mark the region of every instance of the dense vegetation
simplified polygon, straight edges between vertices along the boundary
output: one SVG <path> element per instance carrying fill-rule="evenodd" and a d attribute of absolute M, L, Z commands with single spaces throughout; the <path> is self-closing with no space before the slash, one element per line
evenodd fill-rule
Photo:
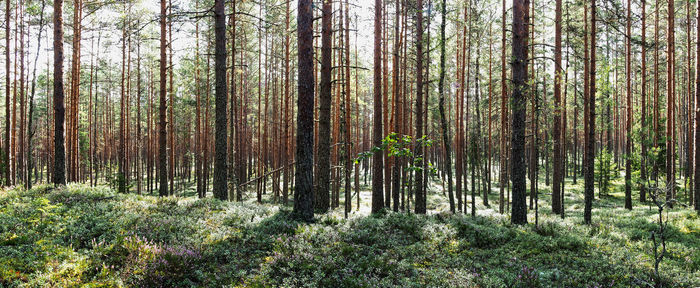
<path fill-rule="evenodd" d="M 286 208 L 252 202 L 225 202 L 210 198 L 203 199 L 144 196 L 117 193 L 106 187 L 93 188 L 78 184 L 56 189 L 43 185 L 28 191 L 18 189 L 0 192 L 0 287 L 104 287 L 123 286 L 146 287 L 229 287 L 238 286 L 261 287 L 465 287 L 620 287 L 643 286 L 653 282 L 653 266 L 650 233 L 656 229 L 655 210 L 639 207 L 631 211 L 623 209 L 623 191 L 617 182 L 614 192 L 596 204 L 594 224 L 581 226 L 582 200 L 581 185 L 570 186 L 566 194 L 572 216 L 563 221 L 555 217 L 543 216 L 540 225 L 509 225 L 510 220 L 481 205 L 477 218 L 445 212 L 445 196 L 438 191 L 430 191 L 428 200 L 429 216 L 386 211 L 369 216 L 358 213 L 345 220 L 340 208 L 317 218 L 315 223 L 296 222 Z M 668 255 L 661 265 L 664 286 L 693 287 L 700 285 L 700 218 L 688 209 L 668 212 Z M 369 191 L 363 191 L 363 203 L 369 200 Z"/>

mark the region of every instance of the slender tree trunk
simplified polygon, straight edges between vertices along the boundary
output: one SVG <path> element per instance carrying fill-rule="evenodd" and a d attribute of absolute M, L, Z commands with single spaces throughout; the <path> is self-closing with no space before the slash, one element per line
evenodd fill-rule
<path fill-rule="evenodd" d="M 26 181 L 25 188 L 28 190 L 32 188 L 32 182 L 31 167 L 33 166 L 32 147 L 32 139 L 34 135 L 33 128 L 33 123 L 34 103 L 36 83 L 36 69 L 41 47 L 41 40 L 44 24 L 44 10 L 46 3 L 42 0 L 41 5 L 39 19 L 39 29 L 37 37 L 37 47 L 33 65 L 31 91 L 29 102 L 28 127 L 28 133 L 26 157 L 27 158 Z"/>
<path fill-rule="evenodd" d="M 372 139 L 374 147 L 380 147 L 382 143 L 382 93 L 381 89 L 382 83 L 382 58 L 381 54 L 382 38 L 382 18 L 383 14 L 382 7 L 382 0 L 375 0 L 374 39 L 374 52 L 373 69 L 374 73 L 373 84 L 373 126 Z M 377 149 L 373 152 L 372 163 L 372 213 L 376 213 L 384 207 L 383 190 L 383 152 Z"/>
<path fill-rule="evenodd" d="M 24 10 L 24 1 L 19 1 L 17 9 L 20 15 L 18 19 L 19 23 L 19 47 L 15 47 L 15 49 L 19 49 L 20 58 L 19 63 L 20 68 L 19 72 L 20 76 L 19 85 L 19 104 L 20 108 L 19 115 L 19 133 L 17 159 L 18 166 L 15 173 L 19 178 L 19 182 L 25 185 L 24 172 L 25 169 L 24 164 L 24 149 L 26 115 L 26 109 L 25 100 L 26 96 L 25 91 L 25 48 L 24 33 L 25 29 Z"/>
<path fill-rule="evenodd" d="M 400 71 L 399 66 L 399 55 L 402 42 L 401 32 L 399 29 L 399 24 L 401 16 L 400 1 L 397 0 L 395 4 L 396 13 L 395 17 L 394 30 L 395 38 L 393 50 L 392 67 L 392 90 L 393 110 L 393 132 L 397 134 L 398 137 L 402 137 L 400 129 L 402 120 L 399 120 L 401 116 L 400 109 L 401 102 L 399 100 L 400 95 L 399 78 Z M 391 180 L 393 185 L 391 189 L 393 204 L 393 210 L 398 212 L 399 208 L 401 181 L 400 183 L 402 164 L 402 159 L 399 157 L 395 157 L 392 169 L 392 176 Z M 443 140 L 448 141 L 448 139 Z"/>
<path fill-rule="evenodd" d="M 414 154 L 416 167 L 423 167 L 423 127 L 423 69 L 423 28 L 422 24 L 423 18 L 423 9 L 422 0 L 417 0 L 416 45 L 416 63 L 417 67 L 416 76 L 416 93 L 416 151 Z M 426 214 L 426 201 L 424 191 L 423 175 L 422 171 L 418 171 L 415 176 L 416 178 L 415 213 L 420 214 Z"/>
<path fill-rule="evenodd" d="M 693 98 L 691 82 L 692 69 L 691 60 L 692 56 L 691 31 L 691 24 L 692 26 L 690 15 L 691 14 L 690 1 L 686 1 L 686 41 L 687 45 L 686 70 L 687 75 L 686 84 L 687 106 L 685 110 L 687 114 L 687 123 L 684 124 L 686 130 L 685 132 L 687 139 L 686 144 L 686 154 L 685 177 L 685 193 L 688 195 L 689 205 L 693 205 L 693 182 L 692 180 L 694 163 L 693 162 L 693 152 L 694 144 L 692 124 L 693 122 Z M 688 191 L 692 191 L 689 194 Z"/>
<path fill-rule="evenodd" d="M 363 143 L 360 137 L 361 133 L 364 133 L 363 129 L 360 125 L 360 120 L 361 116 L 359 106 L 359 82 L 358 78 L 359 74 L 357 69 L 359 60 L 358 59 L 358 55 L 357 42 L 358 34 L 356 30 L 355 37 L 355 77 L 355 96 L 356 128 L 356 142 L 354 143 L 356 146 L 355 153 L 358 154 L 361 148 L 360 143 Z M 360 165 L 359 161 L 356 161 L 355 166 L 355 173 L 354 177 L 356 200 L 356 206 L 359 212 L 360 208 L 360 186 L 359 181 L 360 177 Z M 356 28 L 359 23 L 357 14 L 355 14 L 356 20 Z"/>
<path fill-rule="evenodd" d="M 63 83 L 63 23 L 62 12 L 63 0 L 54 0 L 54 14 L 53 18 L 54 26 L 54 89 L 53 93 L 54 107 L 54 159 L 53 176 L 52 181 L 54 185 L 66 185 L 65 170 L 65 109 Z"/>
<path fill-rule="evenodd" d="M 199 198 L 204 198 L 206 193 L 203 186 L 202 171 L 203 167 L 202 158 L 202 145 L 204 144 L 202 140 L 201 113 L 201 109 L 202 103 L 201 98 L 200 83 L 201 79 L 199 77 L 200 70 L 199 65 L 200 60 L 199 55 L 199 23 L 197 20 L 195 23 L 195 76 L 194 80 L 195 90 L 194 92 L 196 100 L 195 114 L 195 149 L 195 167 L 196 187 L 196 191 Z M 198 3 L 196 3 L 196 7 L 198 7 Z"/>
<path fill-rule="evenodd" d="M 675 52 L 674 23 L 675 17 L 674 0 L 668 0 L 668 20 L 667 24 L 668 28 L 667 41 L 668 42 L 666 55 L 667 57 L 667 103 L 666 138 L 666 184 L 668 187 L 666 198 L 675 198 L 675 143 L 674 139 L 675 121 L 674 109 L 675 99 Z"/>
<path fill-rule="evenodd" d="M 10 29 L 11 25 L 10 14 L 11 9 L 10 0 L 6 1 L 5 26 L 5 41 L 5 61 L 5 89 L 6 87 L 5 96 L 5 130 L 4 149 L 3 162 L 5 166 L 4 177 L 5 175 L 5 186 L 10 186 L 10 171 L 9 167 L 10 153 L 10 131 L 11 127 L 10 116 L 11 115 L 10 110 L 10 69 L 11 65 L 10 52 Z"/>
<path fill-rule="evenodd" d="M 445 33 L 447 11 L 446 7 L 447 1 L 443 0 L 441 7 L 440 41 L 440 71 L 438 88 L 439 90 L 439 109 L 445 158 L 444 162 L 445 164 L 444 168 L 447 175 L 448 196 L 449 198 L 450 210 L 452 213 L 456 213 L 452 184 L 452 162 L 450 144 L 449 127 L 447 126 L 447 122 L 445 114 L 445 98 L 444 93 L 445 71 L 445 46 L 446 42 Z M 395 209 L 393 210 L 397 211 L 397 204 L 395 203 Z M 398 67 L 398 62 L 396 62 L 395 69 Z M 398 57 L 398 52 L 394 56 Z M 398 51 L 398 46 L 395 50 Z M 396 76 L 394 81 L 397 81 Z M 398 7 L 397 9 L 397 16 L 398 14 Z"/>
<path fill-rule="evenodd" d="M 328 210 L 330 206 L 330 176 L 331 172 L 330 155 L 331 150 L 330 143 L 330 125 L 332 90 L 331 82 L 332 72 L 332 1 L 323 1 L 322 12 L 322 18 L 321 75 L 319 97 L 319 105 L 318 150 L 317 177 L 316 198 L 315 206 L 319 211 L 324 212 Z"/>
<path fill-rule="evenodd" d="M 625 208 L 632 210 L 631 179 L 632 171 L 631 167 L 632 145 L 632 103 L 631 72 L 632 68 L 631 63 L 631 40 L 632 36 L 631 31 L 631 0 L 627 0 L 627 16 L 626 35 L 627 33 L 626 42 L 626 75 L 626 87 L 627 105 L 626 109 L 627 113 L 626 122 L 626 145 L 625 150 L 626 154 L 625 182 Z"/>
<path fill-rule="evenodd" d="M 91 55 L 90 74 L 89 99 L 89 106 L 88 111 L 89 115 L 88 120 L 88 129 L 89 147 L 88 151 L 89 155 L 89 168 L 90 186 L 95 186 L 95 176 L 94 172 L 95 164 L 94 166 L 95 158 L 94 160 L 95 153 L 97 146 L 94 140 L 97 125 L 96 108 L 93 103 L 93 94 L 94 96 L 93 87 L 93 83 L 95 83 L 95 63 L 93 55 Z M 91 50 L 94 50 L 94 37 L 91 43 Z M 100 38 L 101 34 L 98 34 L 98 43 Z M 95 90 L 96 95 L 96 89 Z"/>
<path fill-rule="evenodd" d="M 167 13 L 165 0 L 161 0 L 160 19 L 160 68 L 159 115 L 159 138 L 158 142 L 159 156 L 159 165 L 158 169 L 159 175 L 159 195 L 162 197 L 168 196 L 167 156 L 166 127 L 166 108 L 166 67 L 167 65 L 166 50 L 167 43 L 166 38 L 166 21 Z"/>
<path fill-rule="evenodd" d="M 169 155 L 169 161 L 168 172 L 170 184 L 169 195 L 174 195 L 175 193 L 174 179 L 175 163 L 175 141 L 174 134 L 175 130 L 174 113 L 174 96 L 175 98 L 173 76 L 174 72 L 173 53 L 172 21 L 173 21 L 170 17 L 167 22 L 168 26 L 168 62 L 169 65 L 167 69 L 168 73 L 168 95 L 168 119 L 167 123 L 168 143 L 169 147 L 167 151 Z M 171 16 L 173 8 L 172 0 L 168 0 L 168 11 Z"/>
<path fill-rule="evenodd" d="M 506 1 L 502 0 L 502 11 L 501 44 L 501 107 L 500 111 L 501 115 L 501 124 L 499 152 L 499 171 L 500 169 L 499 178 L 499 213 L 503 214 L 505 210 L 505 197 L 504 190 L 507 185 L 508 180 L 507 177 L 507 161 L 506 138 L 508 121 L 507 120 L 507 108 L 506 101 L 507 103 L 506 64 Z"/>
<path fill-rule="evenodd" d="M 556 0 L 555 9 L 555 44 L 554 57 L 555 61 L 554 68 L 554 98 L 553 141 L 553 170 L 552 193 L 552 212 L 556 214 L 561 214 L 561 183 L 563 180 L 563 166 L 561 142 L 561 111 L 562 107 L 561 103 L 562 99 L 561 91 L 562 73 L 563 73 L 561 61 L 562 61 L 562 30 L 562 0 Z"/>
<path fill-rule="evenodd" d="M 345 54 L 344 61 L 345 77 L 343 82 L 345 85 L 345 131 L 346 129 L 345 138 L 345 151 L 346 156 L 345 163 L 345 194 L 344 199 L 345 211 L 344 215 L 346 219 L 351 210 L 351 193 L 350 176 L 352 173 L 352 161 L 351 150 L 352 146 L 351 139 L 351 114 L 350 103 L 351 101 L 350 94 L 350 40 L 349 36 L 350 30 L 349 26 L 350 21 L 349 8 L 349 1 L 345 0 L 345 14 L 344 12 L 345 25 L 344 29 L 345 35 Z"/>
<path fill-rule="evenodd" d="M 700 169 L 698 169 L 698 165 L 700 162 L 700 152 L 698 148 L 699 144 L 698 138 L 700 137 L 700 73 L 697 72 L 700 71 L 700 41 L 696 41 L 696 53 L 695 90 L 694 101 L 695 108 L 694 131 L 695 142 L 694 153 L 694 186 L 694 207 L 698 214 L 700 214 Z M 700 40 L 700 5 L 697 5 L 697 9 L 696 20 L 698 24 L 696 27 L 696 37 Z"/>
<path fill-rule="evenodd" d="M 640 202 L 646 202 L 647 164 L 647 132 L 647 107 L 646 100 L 647 96 L 646 65 L 646 51 L 647 47 L 646 38 L 646 0 L 641 0 L 641 19 L 642 23 L 641 32 L 641 77 L 641 119 L 642 127 L 641 152 L 641 165 L 640 169 L 641 171 L 640 175 L 642 183 L 643 183 L 640 188 Z"/>
<path fill-rule="evenodd" d="M 660 83 L 659 76 L 659 28 L 659 7 L 660 5 L 659 0 L 655 0 L 655 14 L 654 37 L 654 41 L 655 45 L 654 50 L 654 93 L 653 97 L 654 107 L 653 117 L 654 125 L 654 148 L 657 149 L 659 144 L 660 124 L 660 116 L 659 87 Z M 653 159 L 653 179 L 658 182 L 658 172 L 659 168 L 658 161 L 656 161 L 657 155 L 654 155 Z"/>
<path fill-rule="evenodd" d="M 125 16 L 122 31 L 122 54 L 121 81 L 120 85 L 121 87 L 120 105 L 119 140 L 119 158 L 118 165 L 119 163 L 118 187 L 119 193 L 126 193 L 126 169 L 126 160 L 127 156 L 126 149 L 126 123 L 127 121 L 126 106 L 129 105 L 126 101 L 127 95 L 126 87 L 128 80 L 126 77 L 126 70 L 127 60 L 126 56 L 127 28 L 127 18 Z M 127 5 L 125 1 L 124 3 L 125 7 Z"/>
<path fill-rule="evenodd" d="M 137 66 L 136 70 L 137 72 L 136 79 L 137 83 L 136 98 L 136 106 L 137 110 L 136 125 L 136 131 L 135 156 L 134 167 L 136 171 L 137 193 L 140 196 L 142 192 L 142 183 L 141 170 L 142 166 L 140 164 L 142 151 L 141 126 L 141 59 L 140 48 L 141 46 L 140 39 L 138 39 L 137 48 Z"/>
<path fill-rule="evenodd" d="M 595 0 L 591 0 L 591 14 L 590 55 L 589 74 L 588 81 L 590 81 L 589 85 L 588 116 L 588 128 L 586 140 L 586 165 L 584 179 L 584 200 L 585 204 L 584 211 L 584 222 L 591 225 L 592 204 L 594 196 L 594 166 L 595 144 L 595 98 L 596 88 L 595 83 L 596 41 L 596 5 Z"/>
<path fill-rule="evenodd" d="M 492 24 L 489 24 L 489 65 L 488 69 L 489 73 L 488 90 L 489 95 L 488 96 L 488 115 L 487 119 L 488 123 L 488 140 L 485 164 L 486 168 L 486 188 L 483 193 L 483 202 L 486 207 L 489 207 L 488 195 L 491 191 L 491 169 L 492 165 L 491 161 L 492 157 L 492 104 L 493 100 L 492 69 L 492 63 L 493 45 L 491 36 L 492 34 Z"/>

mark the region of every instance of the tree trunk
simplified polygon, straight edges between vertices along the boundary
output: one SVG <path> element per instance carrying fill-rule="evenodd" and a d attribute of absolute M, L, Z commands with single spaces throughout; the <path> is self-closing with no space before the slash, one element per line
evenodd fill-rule
<path fill-rule="evenodd" d="M 11 25 L 10 18 L 10 0 L 6 1 L 5 26 L 6 44 L 5 55 L 5 72 L 6 89 L 5 94 L 5 130 L 4 149 L 3 162 L 5 166 L 4 173 L 5 179 L 4 186 L 10 186 L 10 171 L 9 167 L 10 153 L 10 131 L 11 127 L 10 116 L 11 115 L 10 110 L 10 73 L 9 73 L 11 65 L 10 52 L 10 29 Z M 61 19 L 54 17 L 54 23 L 61 20 Z M 61 3 L 56 4 L 57 0 L 54 5 L 61 5 Z M 59 29 L 63 28 L 56 28 L 53 30 Z M 58 32 L 54 31 L 54 35 Z M 61 38 L 62 36 L 62 30 L 61 30 Z"/>
<path fill-rule="evenodd" d="M 667 57 L 667 103 L 666 111 L 667 115 L 666 124 L 666 172 L 667 198 L 675 198 L 675 143 L 674 139 L 675 121 L 674 109 L 675 97 L 675 56 L 674 33 L 675 35 L 674 24 L 675 13 L 674 6 L 674 0 L 668 0 L 668 7 L 669 15 L 667 24 L 668 28 L 667 41 L 668 42 L 666 55 Z"/>
<path fill-rule="evenodd" d="M 194 149 L 195 153 L 195 167 L 196 191 L 199 198 L 204 198 L 206 193 L 203 186 L 202 171 L 203 167 L 202 158 L 202 148 L 203 140 L 202 142 L 201 112 L 202 101 L 201 100 L 200 81 L 199 75 L 200 71 L 199 64 L 200 60 L 199 55 L 199 23 L 197 20 L 195 23 L 195 64 L 194 92 L 196 100 L 195 114 L 195 131 L 194 135 L 195 147 Z M 198 2 L 195 4 L 198 9 Z"/>
<path fill-rule="evenodd" d="M 627 115 L 626 122 L 626 144 L 625 151 L 627 156 L 625 160 L 626 164 L 625 173 L 625 208 L 632 210 L 632 200 L 631 189 L 632 181 L 631 177 L 632 173 L 631 165 L 632 147 L 631 140 L 632 142 L 632 103 L 631 99 L 632 95 L 631 86 L 631 72 L 632 68 L 631 63 L 631 40 L 632 36 L 631 31 L 631 0 L 627 0 L 627 23 L 626 27 L 627 31 L 626 44 L 626 75 L 626 93 L 627 105 L 626 109 Z"/>
<path fill-rule="evenodd" d="M 416 75 L 416 93 L 416 149 L 414 154 L 416 167 L 423 168 L 423 114 L 423 64 L 423 28 L 422 24 L 423 18 L 423 9 L 422 0 L 417 0 L 416 41 L 416 64 L 417 68 Z M 422 171 L 418 171 L 415 176 L 416 177 L 415 198 L 415 213 L 420 214 L 426 214 L 426 201 L 424 191 L 423 175 Z"/>
<path fill-rule="evenodd" d="M 290 95 L 289 91 L 290 79 L 290 71 L 289 67 L 290 57 L 290 39 L 289 35 L 290 17 L 290 1 L 286 1 L 285 32 L 285 70 L 284 99 L 284 118 L 283 122 L 284 124 L 282 142 L 283 140 L 282 165 L 284 165 L 282 196 L 284 205 L 286 205 L 288 201 L 288 186 L 290 175 L 289 162 L 288 158 L 290 158 L 291 152 L 289 137 L 289 109 Z"/>
<path fill-rule="evenodd" d="M 125 16 L 122 31 L 122 54 L 121 81 L 120 100 L 119 145 L 119 173 L 117 177 L 119 193 L 126 193 L 126 170 L 127 172 L 126 163 L 127 154 L 126 151 L 126 126 L 127 121 L 126 106 L 129 105 L 126 101 L 127 95 L 126 87 L 128 80 L 126 77 L 126 70 L 127 60 L 126 55 L 127 29 L 127 18 Z M 126 2 L 123 3 L 126 7 Z"/>
<path fill-rule="evenodd" d="M 446 42 L 445 33 L 447 11 L 446 9 L 447 1 L 443 0 L 441 8 L 440 41 L 440 69 L 438 89 L 439 89 L 439 109 L 445 158 L 444 162 L 445 164 L 444 168 L 447 175 L 448 196 L 449 198 L 450 210 L 453 214 L 456 212 L 452 184 L 452 162 L 450 144 L 449 127 L 447 126 L 447 122 L 445 114 L 445 98 L 444 93 L 445 71 L 445 40 Z M 395 211 L 397 211 L 397 204 L 395 203 Z M 395 69 L 399 66 L 396 63 Z M 394 55 L 397 57 L 398 52 Z M 395 76 L 394 82 L 397 81 Z M 399 51 L 397 47 L 395 51 Z"/>
<path fill-rule="evenodd" d="M 19 49 L 20 58 L 19 63 L 20 67 L 19 72 L 20 76 L 19 83 L 19 104 L 20 108 L 19 115 L 19 129 L 18 150 L 16 155 L 18 166 L 15 175 L 19 177 L 19 182 L 25 182 L 24 175 L 25 177 L 24 170 L 25 170 L 24 163 L 24 151 L 25 147 L 24 143 L 25 135 L 26 108 L 25 101 L 26 96 L 25 91 L 25 63 L 24 59 L 25 53 L 25 45 L 24 36 L 25 32 L 24 7 L 24 1 L 19 1 L 16 9 L 19 11 L 19 47 L 15 46 L 15 50 Z"/>
<path fill-rule="evenodd" d="M 350 21 L 349 8 L 349 4 L 348 0 L 345 0 L 345 14 L 344 12 L 345 25 L 344 29 L 345 35 L 345 51 L 344 63 L 345 69 L 345 77 L 343 82 L 345 86 L 345 131 L 346 129 L 345 138 L 345 152 L 346 156 L 345 163 L 345 194 L 344 199 L 345 211 L 344 215 L 346 219 L 351 210 L 351 193 L 350 176 L 352 173 L 352 164 L 353 158 L 351 154 L 352 143 L 351 142 L 351 113 L 350 104 L 351 100 L 350 95 L 350 40 L 349 36 L 350 30 L 349 26 Z"/>
<path fill-rule="evenodd" d="M 696 139 L 694 150 L 694 188 L 694 208 L 700 215 L 700 169 L 698 169 L 698 165 L 700 162 L 700 152 L 698 148 L 698 137 L 700 137 L 700 73 L 697 72 L 700 71 L 700 47 L 700 41 L 696 41 L 696 60 L 695 85 L 696 85 L 694 102 L 695 106 L 694 135 Z M 696 20 L 700 23 L 700 5 L 697 5 L 697 13 Z M 700 39 L 700 24 L 696 26 L 696 36 Z"/>
<path fill-rule="evenodd" d="M 393 107 L 392 111 L 393 115 L 393 132 L 397 134 L 398 138 L 403 136 L 400 130 L 401 124 L 400 116 L 402 118 L 400 106 L 402 103 L 399 99 L 400 95 L 399 78 L 400 71 L 399 66 L 399 59 L 400 48 L 402 44 L 402 35 L 399 29 L 399 24 L 401 16 L 401 1 L 397 0 L 395 4 L 396 13 L 395 17 L 394 30 L 395 38 L 393 50 L 392 67 L 392 93 Z M 401 186 L 400 181 L 402 169 L 402 159 L 399 157 L 395 157 L 392 169 L 392 176 L 391 180 L 393 184 L 391 190 L 392 193 L 393 209 L 396 213 L 399 209 L 400 193 Z"/>
<path fill-rule="evenodd" d="M 298 33 L 298 94 L 297 107 L 299 112 L 297 116 L 297 141 L 295 178 L 294 213 L 303 220 L 310 222 L 313 218 L 313 205 L 314 201 L 313 188 L 313 136 L 314 124 L 313 113 L 305 113 L 305 111 L 313 111 L 314 84 L 313 69 L 313 23 L 312 0 L 299 0 L 298 5 L 297 29 Z"/>
<path fill-rule="evenodd" d="M 317 176 L 316 199 L 315 206 L 319 211 L 324 212 L 328 210 L 330 206 L 330 176 L 331 172 L 330 157 L 330 119 L 332 98 L 331 93 L 332 88 L 331 84 L 332 70 L 332 5 L 332 1 L 323 1 L 322 12 L 322 20 L 321 75 L 319 97 L 319 104 L 318 151 Z"/>
<path fill-rule="evenodd" d="M 660 124 L 660 116 L 659 87 L 660 83 L 659 78 L 659 45 L 654 45 L 654 92 L 653 98 L 654 106 L 653 118 L 654 124 L 654 148 L 657 149 L 659 144 Z M 659 0 L 655 0 L 655 14 L 654 37 L 654 43 L 659 43 L 659 7 L 660 5 Z M 657 155 L 654 155 L 653 160 L 653 179 L 658 182 L 658 172 L 659 168 L 658 161 L 656 161 Z"/>
<path fill-rule="evenodd" d="M 512 97 L 512 136 L 511 140 L 512 154 L 512 172 L 513 194 L 513 202 L 511 214 L 511 222 L 515 224 L 527 224 L 527 219 L 525 162 L 525 120 L 526 100 L 525 96 L 528 88 L 528 75 L 527 71 L 528 55 L 527 47 L 528 43 L 529 5 L 529 0 L 514 0 L 513 5 L 513 37 L 512 52 L 513 56 L 512 69 L 513 88 Z"/>
<path fill-rule="evenodd" d="M 227 171 L 228 173 L 227 164 L 227 112 L 226 61 L 226 37 L 225 8 L 223 0 L 216 0 L 214 5 L 215 31 L 215 92 L 215 111 L 216 115 L 215 124 L 215 161 L 213 191 L 215 197 L 221 200 L 228 200 Z"/>
<path fill-rule="evenodd" d="M 589 96 L 587 113 L 588 115 L 588 127 L 585 150 L 586 156 L 586 164 L 584 175 L 584 200 L 585 204 L 584 211 L 584 222 L 591 225 L 592 204 L 594 196 L 594 170 L 595 136 L 595 97 L 596 89 L 595 85 L 596 39 L 596 21 L 595 23 L 596 7 L 595 0 L 591 0 L 591 18 L 590 51 L 589 55 L 590 59 L 589 69 Z"/>
<path fill-rule="evenodd" d="M 499 213 L 503 214 L 505 210 L 505 197 L 504 190 L 507 183 L 507 167 L 506 133 L 508 123 L 507 120 L 507 108 L 506 101 L 507 101 L 506 66 L 506 1 L 502 0 L 502 11 L 501 44 L 501 107 L 500 111 L 501 115 L 501 124 L 499 152 L 499 171 L 500 169 L 499 178 Z"/>
<path fill-rule="evenodd" d="M 44 24 L 44 9 L 46 4 L 43 0 L 41 4 L 39 20 L 39 29 L 37 37 L 37 48 L 34 60 L 32 74 L 31 92 L 29 102 L 28 127 L 28 133 L 26 157 L 27 158 L 26 181 L 25 188 L 28 190 L 32 188 L 32 179 L 31 170 L 33 160 L 32 153 L 32 139 L 35 133 L 32 131 L 33 123 L 34 103 L 36 83 L 36 69 L 41 47 L 41 40 Z"/>
<path fill-rule="evenodd" d="M 159 138 L 158 142 L 159 156 L 159 165 L 158 169 L 159 175 L 159 195 L 162 197 L 168 196 L 168 181 L 167 164 L 166 119 L 166 69 L 167 65 L 166 50 L 167 43 L 166 38 L 166 21 L 167 13 L 165 0 L 161 0 L 160 23 L 160 68 L 159 115 Z"/>
<path fill-rule="evenodd" d="M 641 75 L 641 112 L 641 121 L 643 129 L 642 131 L 641 148 L 641 165 L 640 169 L 641 171 L 640 175 L 642 183 L 640 190 L 640 202 L 646 202 L 647 164 L 647 151 L 646 147 L 647 137 L 647 110 L 646 103 L 647 93 L 646 86 L 647 88 L 646 79 L 646 31 L 646 0 L 641 0 L 641 19 L 642 23 L 641 30 Z"/>
<path fill-rule="evenodd" d="M 561 214 L 561 183 L 563 180 L 563 166 L 561 142 L 561 110 L 562 108 L 561 103 L 562 99 L 561 91 L 562 73 L 563 73 L 561 61 L 562 61 L 562 39 L 561 35 L 562 23 L 562 0 L 556 0 L 555 9 L 555 44 L 554 57 L 555 61 L 554 68 L 554 101 L 553 146 L 553 165 L 552 198 L 552 212 L 555 214 Z"/>
<path fill-rule="evenodd" d="M 382 38 L 382 0 L 375 0 L 374 38 L 373 81 L 373 126 L 372 139 L 374 148 L 382 145 L 382 87 L 382 58 L 381 54 Z M 379 211 L 384 207 L 383 182 L 383 151 L 373 148 L 372 167 L 372 214 Z"/>
<path fill-rule="evenodd" d="M 53 176 L 52 181 L 54 185 L 66 185 L 65 170 L 65 109 L 63 83 L 63 25 L 62 12 L 63 0 L 54 0 L 54 14 L 53 18 L 54 26 L 54 85 L 53 89 L 54 111 L 54 159 Z"/>

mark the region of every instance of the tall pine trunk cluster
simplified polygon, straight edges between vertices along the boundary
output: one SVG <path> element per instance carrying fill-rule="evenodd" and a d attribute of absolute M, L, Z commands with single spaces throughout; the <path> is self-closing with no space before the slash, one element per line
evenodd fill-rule
<path fill-rule="evenodd" d="M 53 23 L 44 23 L 44 1 L 15 0 L 5 1 L 5 118 L 2 148 L 3 186 L 31 188 L 34 183 L 110 185 L 121 193 L 155 194 L 165 197 L 212 196 L 221 200 L 266 202 L 292 207 L 294 216 L 312 222 L 315 214 L 331 213 L 342 206 L 344 216 L 387 210 L 424 214 L 444 210 L 451 213 L 488 214 L 490 209 L 509 216 L 513 224 L 539 223 L 541 212 L 563 217 L 582 207 L 583 223 L 594 223 L 597 197 L 620 197 L 620 205 L 629 210 L 640 209 L 661 186 L 674 209 L 699 208 L 698 98 L 700 45 L 693 46 L 700 35 L 700 9 L 691 1 L 678 8 L 676 1 L 621 1 L 612 14 L 608 2 L 557 0 L 553 4 L 540 1 L 373 1 L 370 15 L 361 14 L 363 3 L 324 0 L 318 10 L 310 0 L 299 0 L 295 16 L 290 3 L 273 0 L 254 2 L 215 0 L 210 8 L 198 0 L 174 3 L 162 0 L 157 7 L 143 7 L 129 1 L 99 5 L 77 0 L 64 7 L 62 0 L 53 1 Z M 42 32 L 45 25 L 53 27 L 53 37 Z M 156 13 L 159 21 L 150 21 L 144 16 Z M 582 176 L 584 184 L 580 193 L 575 186 Z M 497 5 L 500 13 L 487 13 Z M 73 20 L 63 24 L 63 14 Z M 71 46 L 64 60 L 64 46 Z"/>

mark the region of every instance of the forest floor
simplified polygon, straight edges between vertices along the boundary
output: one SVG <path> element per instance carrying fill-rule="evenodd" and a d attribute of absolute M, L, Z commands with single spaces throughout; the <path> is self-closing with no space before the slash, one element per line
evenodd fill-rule
<path fill-rule="evenodd" d="M 279 208 L 266 198 L 263 204 L 256 204 L 252 193 L 244 203 L 224 202 L 209 198 L 140 196 L 132 194 L 117 194 L 107 186 L 91 187 L 74 183 L 57 190 L 44 185 L 28 191 L 17 189 L 0 191 L 0 287 L 407 287 L 647 287 L 655 281 L 653 245 L 650 236 L 657 228 L 657 210 L 639 202 L 637 190 L 633 210 L 624 209 L 622 181 L 615 178 L 609 196 L 595 197 L 592 226 L 582 224 L 583 197 L 581 180 L 576 186 L 566 179 L 566 220 L 551 214 L 549 186 L 540 185 L 538 226 L 534 225 L 535 210 L 528 213 L 530 225 L 512 226 L 507 216 L 498 214 L 498 186 L 491 187 L 490 207 L 483 206 L 481 197 L 477 197 L 477 216 L 447 214 L 448 203 L 438 182 L 431 182 L 427 216 L 386 211 L 369 217 L 369 186 L 363 186 L 361 210 L 343 220 L 343 206 L 317 218 L 314 224 L 297 222 L 290 217 L 289 207 Z M 700 287 L 700 216 L 688 209 L 675 208 L 664 214 L 668 219 L 666 254 L 659 268 L 664 287 Z"/>

